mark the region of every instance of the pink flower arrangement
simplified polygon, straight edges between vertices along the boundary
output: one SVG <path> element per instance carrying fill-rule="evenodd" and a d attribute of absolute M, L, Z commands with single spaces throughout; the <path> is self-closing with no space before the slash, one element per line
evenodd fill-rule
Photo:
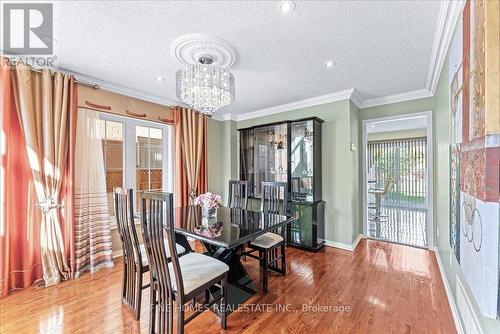
<path fill-rule="evenodd" d="M 221 197 L 220 195 L 213 194 L 209 192 L 206 193 L 198 196 L 195 200 L 195 204 L 203 207 L 208 210 L 217 208 L 221 206 L 222 206 L 222 202 Z"/>

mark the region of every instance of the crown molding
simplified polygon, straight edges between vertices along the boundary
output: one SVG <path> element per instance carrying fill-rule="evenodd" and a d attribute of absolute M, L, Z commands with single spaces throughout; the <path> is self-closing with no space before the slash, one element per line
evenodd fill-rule
<path fill-rule="evenodd" d="M 434 95 L 436 90 L 437 85 L 448 51 L 453 35 L 456 24 L 465 5 L 465 0 L 460 0 L 456 1 L 442 1 L 438 18 L 438 24 L 435 33 L 433 47 L 431 53 L 425 87 L 425 89 Z"/>
<path fill-rule="evenodd" d="M 372 107 L 389 104 L 407 101 L 424 98 L 432 97 L 433 95 L 432 93 L 425 89 L 418 90 L 397 94 L 381 97 L 366 100 L 362 101 L 361 105 L 361 109 Z"/>
<path fill-rule="evenodd" d="M 212 116 L 212 119 L 218 121 L 237 121 L 237 118 L 234 116 L 238 116 L 231 113 L 227 113 L 223 114 L 214 113 Z"/>
<path fill-rule="evenodd" d="M 290 103 L 279 105 L 272 107 L 236 115 L 238 121 L 250 119 L 279 113 L 287 111 L 295 110 L 328 103 L 350 99 L 354 89 L 346 90 L 306 99 Z"/>
<path fill-rule="evenodd" d="M 361 96 L 355 88 L 346 90 L 303 100 L 254 111 L 241 114 L 234 114 L 230 113 L 222 114 L 214 114 L 212 119 L 219 121 L 226 121 L 230 120 L 235 121 L 241 121 L 280 113 L 338 101 L 349 100 L 359 109 L 363 109 L 371 107 L 407 101 L 424 98 L 432 97 L 434 95 L 425 89 L 418 90 L 392 95 L 365 100 L 363 100 Z"/>
<path fill-rule="evenodd" d="M 361 109 L 363 104 L 363 100 L 357 89 L 353 89 L 353 91 L 350 98 L 351 102 L 353 102 L 358 109 Z"/>
<path fill-rule="evenodd" d="M 119 94 L 162 105 L 170 107 L 173 106 L 182 105 L 180 102 L 171 100 L 158 96 L 141 91 L 102 80 L 75 72 L 60 68 L 55 68 L 53 69 L 67 74 L 72 75 L 79 81 L 91 83 L 99 86 L 99 88 Z"/>

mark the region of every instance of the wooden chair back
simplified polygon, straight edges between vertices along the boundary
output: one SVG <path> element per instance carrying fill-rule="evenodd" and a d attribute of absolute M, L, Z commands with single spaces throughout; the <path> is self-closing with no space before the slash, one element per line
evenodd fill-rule
<path fill-rule="evenodd" d="M 144 243 L 146 246 L 150 268 L 160 291 L 160 297 L 165 303 L 165 298 L 172 298 L 174 289 L 173 284 L 176 283 L 176 291 L 180 294 L 184 292 L 182 276 L 179 263 L 179 259 L 176 248 L 175 235 L 174 217 L 173 194 L 169 193 L 145 191 L 142 196 L 142 207 L 141 214 L 143 237 Z M 170 256 L 168 258 L 165 246 L 165 240 L 167 240 L 168 249 Z M 174 272 L 175 281 L 173 282 L 171 278 L 171 272 L 172 268 Z M 169 268 L 169 262 L 173 264 Z"/>
<path fill-rule="evenodd" d="M 237 208 L 246 209 L 248 200 L 248 181 L 230 180 L 229 183 L 229 190 L 227 206 L 231 208 Z"/>
<path fill-rule="evenodd" d="M 117 225 L 123 248 L 123 256 L 125 261 L 129 260 L 137 265 L 142 265 L 142 255 L 140 249 L 140 244 L 135 227 L 133 201 L 133 189 L 127 189 L 119 187 L 114 189 L 114 208 Z"/>
<path fill-rule="evenodd" d="M 288 187 L 286 182 L 262 182 L 262 190 L 260 210 L 261 212 L 281 214 L 286 215 L 287 211 L 288 191 Z"/>

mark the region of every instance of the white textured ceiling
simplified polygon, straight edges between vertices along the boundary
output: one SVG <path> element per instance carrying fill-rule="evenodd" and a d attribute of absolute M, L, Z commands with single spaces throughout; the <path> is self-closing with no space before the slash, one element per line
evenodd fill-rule
<path fill-rule="evenodd" d="M 182 35 L 192 33 L 203 33 L 223 39 L 233 45 L 239 54 L 238 62 L 231 68 L 236 80 L 236 102 L 222 109 L 220 113 L 240 114 L 353 88 L 357 89 L 363 100 L 423 89 L 425 85 L 441 1 L 296 1 L 296 9 L 286 16 L 276 9 L 277 1 L 173 1 L 163 2 L 101 1 L 67 1 L 54 3 L 54 36 L 57 45 L 58 67 L 169 100 L 175 101 L 175 72 L 181 66 L 172 53 L 170 47 L 173 40 Z M 328 70 L 322 65 L 331 58 L 337 64 Z M 156 76 L 166 77 L 164 82 L 156 82 Z"/>

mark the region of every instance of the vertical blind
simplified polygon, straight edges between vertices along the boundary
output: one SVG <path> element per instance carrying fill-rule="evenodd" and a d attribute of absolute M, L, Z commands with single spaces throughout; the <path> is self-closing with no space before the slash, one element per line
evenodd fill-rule
<path fill-rule="evenodd" d="M 389 193 L 383 197 L 382 204 L 395 206 L 419 208 L 426 208 L 427 166 L 427 142 L 426 138 L 413 138 L 409 139 L 402 139 L 379 141 L 368 141 L 368 180 L 372 182 L 368 185 L 372 188 L 375 180 L 377 187 L 383 187 L 387 179 L 392 178 L 394 182 L 393 186 Z"/>

